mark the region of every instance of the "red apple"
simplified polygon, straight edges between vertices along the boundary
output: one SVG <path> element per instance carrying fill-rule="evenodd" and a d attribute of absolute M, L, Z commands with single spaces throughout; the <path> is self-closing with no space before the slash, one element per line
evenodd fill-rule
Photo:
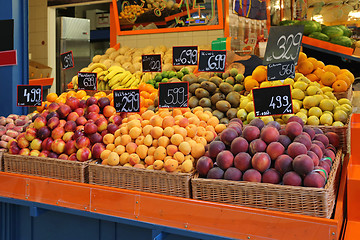
<path fill-rule="evenodd" d="M 103 109 L 105 106 L 110 105 L 110 100 L 106 97 L 102 97 L 98 99 L 98 104 L 101 109 Z"/>
<path fill-rule="evenodd" d="M 98 132 L 100 132 L 107 129 L 108 123 L 108 121 L 104 118 L 99 118 L 99 119 L 95 121 L 95 125 L 96 124 L 98 128 Z"/>
<path fill-rule="evenodd" d="M 120 129 L 119 128 L 116 124 L 112 123 L 110 123 L 109 125 L 108 123 L 107 131 L 112 134 L 114 134 L 116 130 Z"/>
<path fill-rule="evenodd" d="M 29 155 L 32 156 L 36 156 L 37 158 L 40 154 L 40 151 L 38 150 L 31 150 Z"/>
<path fill-rule="evenodd" d="M 59 124 L 58 127 L 64 128 L 65 124 L 66 124 L 66 120 L 62 119 L 61 119 Z"/>
<path fill-rule="evenodd" d="M 46 126 L 45 126 L 41 128 L 37 131 L 37 137 L 42 140 L 43 140 L 51 135 L 51 133 L 50 129 Z"/>
<path fill-rule="evenodd" d="M 25 133 L 24 132 L 20 134 L 19 134 L 16 140 L 17 140 L 17 142 L 20 149 L 21 147 L 21 149 L 29 147 L 30 143 L 25 137 Z"/>
<path fill-rule="evenodd" d="M 26 148 L 22 148 L 19 152 L 19 155 L 23 155 L 27 156 L 30 155 L 30 149 Z"/>
<path fill-rule="evenodd" d="M 91 149 L 92 155 L 94 159 L 99 159 L 101 154 L 105 149 L 106 151 L 106 148 L 104 144 L 102 143 L 95 143 L 92 147 Z"/>
<path fill-rule="evenodd" d="M 64 152 L 65 145 L 66 143 L 61 139 L 55 139 L 53 142 L 51 147 L 52 151 L 58 154 L 60 154 Z"/>
<path fill-rule="evenodd" d="M 79 115 L 77 116 L 83 116 L 85 111 L 84 112 L 84 108 L 78 108 L 73 111 L 75 112 Z"/>
<path fill-rule="evenodd" d="M 60 123 L 60 121 L 58 117 L 53 117 L 49 119 L 47 123 L 47 126 L 51 129 L 53 129 L 57 127 Z"/>
<path fill-rule="evenodd" d="M 53 101 L 50 105 L 49 103 L 48 110 L 49 112 L 53 112 L 57 111 L 60 106 L 58 103 L 54 102 Z"/>
<path fill-rule="evenodd" d="M 54 112 L 50 112 L 46 117 L 46 120 L 49 121 L 49 119 L 53 117 L 57 117 L 58 119 L 59 116 L 57 112 L 55 110 Z"/>
<path fill-rule="evenodd" d="M 120 125 L 122 122 L 122 118 L 119 116 L 121 115 L 116 114 L 112 115 L 109 119 L 109 123 L 113 123 L 117 125 Z"/>
<path fill-rule="evenodd" d="M 74 112 L 71 112 L 67 117 L 67 121 L 72 121 L 70 120 L 75 121 L 79 118 L 79 117 L 78 113 Z"/>
<path fill-rule="evenodd" d="M 59 118 L 64 119 L 70 114 L 71 110 L 70 106 L 69 106 L 65 104 L 63 105 L 61 105 L 57 111 L 58 115 L 59 113 Z"/>
<path fill-rule="evenodd" d="M 69 160 L 73 161 L 77 161 L 76 154 L 77 153 L 74 153 L 70 155 L 68 159 Z"/>
<path fill-rule="evenodd" d="M 77 125 L 75 121 L 67 121 L 65 125 L 64 126 L 64 130 L 68 132 L 74 132 L 76 129 Z"/>
<path fill-rule="evenodd" d="M 87 111 L 88 113 L 92 112 L 99 113 L 100 111 L 100 109 L 98 105 L 94 104 L 89 106 L 88 105 Z"/>
<path fill-rule="evenodd" d="M 77 160 L 83 162 L 89 160 L 91 157 L 91 152 L 89 148 L 85 147 L 83 147 L 78 150 L 76 154 Z"/>
<path fill-rule="evenodd" d="M 79 117 L 78 117 L 76 121 L 77 125 L 85 125 L 87 121 L 87 119 L 83 116 Z"/>
<path fill-rule="evenodd" d="M 79 108 L 85 109 L 87 105 L 86 104 L 86 100 L 82 99 L 83 100 L 80 100 L 79 104 Z"/>
<path fill-rule="evenodd" d="M 35 138 L 35 139 L 31 141 L 30 145 L 30 149 L 35 150 L 39 150 L 39 151 L 41 150 L 42 140 L 41 140 L 37 138 Z"/>
<path fill-rule="evenodd" d="M 25 139 L 29 141 L 29 142 L 36 138 L 36 132 L 37 132 L 35 128 L 30 128 L 30 127 L 26 129 L 25 134 Z"/>
<path fill-rule="evenodd" d="M 65 154 L 70 155 L 73 153 L 76 153 L 77 149 L 75 145 L 75 141 L 73 140 L 71 140 L 65 143 L 64 152 Z"/>
<path fill-rule="evenodd" d="M 69 106 L 70 106 L 71 109 L 74 110 L 78 108 L 80 103 L 79 99 L 78 99 L 75 97 L 69 97 L 66 101 L 66 103 L 65 104 Z"/>
<path fill-rule="evenodd" d="M 67 155 L 63 153 L 59 155 L 58 158 L 58 159 L 67 160 L 68 160 L 68 155 Z"/>
<path fill-rule="evenodd" d="M 100 118 L 100 117 L 99 113 L 94 112 L 90 112 L 86 114 L 86 119 L 91 120 L 95 121 L 94 122 L 98 119 Z"/>
<path fill-rule="evenodd" d="M 96 133 L 89 135 L 89 137 L 91 144 L 100 143 L 102 143 L 103 136 L 97 132 Z"/>
<path fill-rule="evenodd" d="M 69 142 L 67 141 L 72 140 L 74 133 L 75 132 L 65 132 L 65 133 L 62 138 L 65 142 Z"/>
<path fill-rule="evenodd" d="M 84 132 L 89 135 L 90 135 L 97 132 L 98 130 L 97 124 L 96 126 L 94 123 L 86 123 L 84 126 Z"/>
<path fill-rule="evenodd" d="M 86 101 L 86 105 L 89 106 L 95 104 L 97 104 L 98 101 L 97 98 L 93 97 L 89 97 Z"/>
<path fill-rule="evenodd" d="M 49 152 L 48 157 L 51 158 L 58 158 L 59 154 L 58 154 L 54 152 Z"/>
<path fill-rule="evenodd" d="M 86 147 L 86 148 L 90 147 L 90 142 L 89 138 L 88 138 L 84 136 L 82 136 L 78 137 L 75 141 L 75 145 L 77 149 L 78 149 Z"/>
<path fill-rule="evenodd" d="M 46 150 L 42 150 L 39 155 L 39 157 L 48 157 L 48 156 L 50 152 L 51 151 Z"/>
<path fill-rule="evenodd" d="M 64 128 L 60 127 L 55 128 L 52 132 L 51 135 L 51 136 L 54 140 L 59 139 L 61 139 L 65 133 L 65 132 Z"/>
<path fill-rule="evenodd" d="M 44 140 L 41 145 L 42 150 L 52 151 L 51 150 L 51 146 L 53 142 L 53 139 L 50 137 L 49 137 L 45 139 Z"/>
<path fill-rule="evenodd" d="M 76 130 L 74 133 L 73 138 L 73 140 L 76 140 L 78 137 L 83 136 L 84 136 L 84 132 L 80 130 Z"/>
<path fill-rule="evenodd" d="M 34 124 L 34 128 L 36 129 L 40 129 L 42 127 L 46 126 L 47 122 L 45 117 L 41 116 L 39 116 L 39 117 L 35 119 Z"/>

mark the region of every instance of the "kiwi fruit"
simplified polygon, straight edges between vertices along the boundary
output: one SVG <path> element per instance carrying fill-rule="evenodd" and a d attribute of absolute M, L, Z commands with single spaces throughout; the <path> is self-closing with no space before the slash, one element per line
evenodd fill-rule
<path fill-rule="evenodd" d="M 214 76 L 210 78 L 209 81 L 213 83 L 218 87 L 219 87 L 220 83 L 224 82 L 223 81 L 220 77 L 216 76 Z"/>
<path fill-rule="evenodd" d="M 218 101 L 216 104 L 216 106 L 217 110 L 221 111 L 225 113 L 231 108 L 231 107 L 230 103 L 224 100 L 220 100 L 222 101 Z"/>
<path fill-rule="evenodd" d="M 154 105 L 151 105 L 146 109 L 149 110 L 155 111 L 155 106 Z"/>
<path fill-rule="evenodd" d="M 199 99 L 195 96 L 191 96 L 193 97 L 190 97 L 188 104 L 190 108 L 193 108 L 199 105 Z"/>
<path fill-rule="evenodd" d="M 212 113 L 214 117 L 215 115 L 219 120 L 223 118 L 224 117 L 224 113 L 218 110 L 214 110 Z"/>
<path fill-rule="evenodd" d="M 209 98 L 201 98 L 199 101 L 199 105 L 204 108 L 207 107 L 211 107 L 211 102 Z"/>
<path fill-rule="evenodd" d="M 199 77 L 198 80 L 199 83 L 201 83 L 209 80 L 207 78 Z"/>
<path fill-rule="evenodd" d="M 229 70 L 227 70 L 222 74 L 222 78 L 225 79 L 229 77 L 230 75 L 230 74 Z"/>
<path fill-rule="evenodd" d="M 220 91 L 226 95 L 231 92 L 235 90 L 234 89 L 233 86 L 226 82 L 222 82 L 219 86 Z"/>
<path fill-rule="evenodd" d="M 157 107 L 158 107 L 159 102 L 159 98 L 157 96 L 154 100 L 154 106 Z"/>
<path fill-rule="evenodd" d="M 200 88 L 200 84 L 198 83 L 194 83 L 190 85 L 189 88 L 189 92 L 193 94 L 194 94 L 196 89 Z"/>
<path fill-rule="evenodd" d="M 219 124 L 228 124 L 229 123 L 229 119 L 225 117 L 223 118 L 221 118 L 219 122 L 221 123 Z"/>
<path fill-rule="evenodd" d="M 204 107 L 206 108 L 203 108 L 204 113 L 206 111 L 213 112 L 212 108 L 208 107 Z"/>
<path fill-rule="evenodd" d="M 236 108 L 239 107 L 240 103 L 240 94 L 237 92 L 230 92 L 226 97 L 226 101 L 228 101 L 231 105 L 232 108 Z"/>
<path fill-rule="evenodd" d="M 230 76 L 231 77 L 226 78 L 225 82 L 229 83 L 230 85 L 234 85 L 235 83 L 235 79 L 234 78 Z"/>
<path fill-rule="evenodd" d="M 208 98 L 210 95 L 208 91 L 202 88 L 198 88 L 195 90 L 195 94 L 198 99 L 204 98 Z"/>
<path fill-rule="evenodd" d="M 232 119 L 237 117 L 237 109 L 235 108 L 231 108 L 226 112 L 226 116 L 228 119 Z"/>
<path fill-rule="evenodd" d="M 205 89 L 210 93 L 214 93 L 217 88 L 217 86 L 213 83 L 209 81 L 203 81 L 205 82 L 201 82 L 201 87 Z"/>
<path fill-rule="evenodd" d="M 216 93 L 212 96 L 211 97 L 211 101 L 212 105 L 213 105 L 215 106 L 217 102 L 221 100 L 225 100 L 226 98 L 224 94 L 222 93 Z"/>

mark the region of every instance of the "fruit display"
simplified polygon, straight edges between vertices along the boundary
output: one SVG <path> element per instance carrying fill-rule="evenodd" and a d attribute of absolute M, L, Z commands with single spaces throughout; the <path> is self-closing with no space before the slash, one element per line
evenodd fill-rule
<path fill-rule="evenodd" d="M 114 166 L 118 165 L 130 167 L 151 169 L 152 170 L 161 170 L 169 172 L 183 172 L 187 173 L 193 171 L 194 162 L 199 158 L 203 156 L 205 152 L 205 146 L 213 140 L 222 130 L 227 126 L 223 124 L 219 124 L 219 120 L 208 111 L 204 111 L 203 107 L 197 107 L 191 112 L 189 108 L 183 109 L 174 109 L 172 112 L 167 109 L 162 109 L 155 113 L 151 110 L 148 110 L 142 114 L 133 114 L 124 118 L 118 130 L 114 133 L 108 133 L 103 138 L 103 143 L 97 143 L 92 147 L 101 149 L 100 156 L 94 155 L 95 158 L 101 158 L 101 164 Z"/>
<path fill-rule="evenodd" d="M 33 118 L 33 122 L 26 128 L 25 132 L 19 134 L 16 139 L 10 140 L 8 145 L 9 153 L 14 154 L 64 159 L 75 161 L 86 161 L 100 154 L 93 146 L 97 143 L 103 142 L 103 137 L 109 133 L 115 133 L 122 121 L 122 117 L 116 113 L 115 108 L 110 105 L 110 99 L 106 97 L 90 97 L 86 100 L 81 100 L 76 97 L 69 94 L 65 103 L 60 103 L 54 102 L 50 103 L 47 109 L 37 114 Z"/>
<path fill-rule="evenodd" d="M 135 21 L 137 17 L 144 13 L 147 10 L 145 9 L 139 5 L 126 5 L 128 6 L 124 6 L 122 10 L 119 14 L 119 19 L 125 19 L 131 21 Z"/>
<path fill-rule="evenodd" d="M 31 123 L 31 116 L 22 115 L 20 116 L 15 114 L 11 114 L 6 117 L 2 116 L 0 118 L 0 138 L 1 136 L 0 145 L 0 149 L 2 149 L 7 148 L 8 142 L 9 142 L 13 139 L 14 139 L 20 134 L 25 131 L 26 127 Z"/>
<path fill-rule="evenodd" d="M 324 134 L 319 128 L 312 128 L 304 125 L 302 119 L 296 116 L 292 116 L 284 128 L 281 128 L 279 123 L 272 121 L 266 124 L 260 119 L 254 119 L 247 125 L 244 128 L 240 119 L 232 119 L 226 129 L 207 146 L 207 150 L 203 156 L 197 161 L 196 169 L 200 177 L 214 179 L 223 179 L 237 181 L 259 182 L 297 186 L 313 187 L 320 188 L 324 187 L 329 175 L 340 141 L 339 137 L 336 133 L 330 132 Z"/>

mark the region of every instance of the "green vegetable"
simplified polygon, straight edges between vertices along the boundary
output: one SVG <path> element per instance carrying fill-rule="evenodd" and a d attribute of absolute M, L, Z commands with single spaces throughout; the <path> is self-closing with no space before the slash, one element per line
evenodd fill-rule
<path fill-rule="evenodd" d="M 284 20 L 280 22 L 279 25 L 281 26 L 285 26 L 292 25 L 297 22 L 299 21 L 297 20 Z"/>
<path fill-rule="evenodd" d="M 352 36 L 352 31 L 350 29 L 343 25 L 339 25 L 335 26 L 338 27 L 342 29 L 343 31 L 343 36 L 350 37 Z"/>
<path fill-rule="evenodd" d="M 328 36 L 320 32 L 314 32 L 310 34 L 309 37 L 325 41 L 329 41 L 330 39 Z"/>
<path fill-rule="evenodd" d="M 347 47 L 351 47 L 352 43 L 352 41 L 349 37 L 343 36 L 339 36 L 337 37 L 331 38 L 330 42 L 336 44 L 341 45 Z"/>
<path fill-rule="evenodd" d="M 321 24 L 315 21 L 300 21 L 294 24 L 295 25 L 304 25 L 304 35 L 308 36 L 309 35 L 314 32 L 320 32 L 321 30 Z"/>
<path fill-rule="evenodd" d="M 322 33 L 326 34 L 330 39 L 336 37 L 342 36 L 343 34 L 343 30 L 341 28 L 334 26 L 327 26 L 323 28 Z"/>

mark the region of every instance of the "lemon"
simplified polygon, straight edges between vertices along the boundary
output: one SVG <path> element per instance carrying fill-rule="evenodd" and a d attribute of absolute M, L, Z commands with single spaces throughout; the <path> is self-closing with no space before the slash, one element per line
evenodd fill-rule
<path fill-rule="evenodd" d="M 325 113 L 330 114 L 333 118 L 333 112 L 329 111 L 323 111 L 323 115 Z"/>
<path fill-rule="evenodd" d="M 300 77 L 304 77 L 305 76 L 301 73 L 295 73 L 295 75 L 294 80 L 297 81 Z"/>
<path fill-rule="evenodd" d="M 267 87 L 268 87 L 272 86 L 271 82 L 267 81 L 265 81 L 260 84 L 260 88 Z"/>
<path fill-rule="evenodd" d="M 301 112 L 305 113 L 304 114 L 308 115 L 308 110 L 303 108 L 301 108 L 300 111 Z"/>
<path fill-rule="evenodd" d="M 319 107 L 324 111 L 332 111 L 334 109 L 334 105 L 333 102 L 329 99 L 324 99 L 320 101 Z"/>
<path fill-rule="evenodd" d="M 318 82 L 311 82 L 309 85 L 309 86 L 315 86 L 320 88 L 321 86 Z M 321 89 L 320 89 L 321 90 Z M 322 91 L 321 92 L 322 92 Z"/>
<path fill-rule="evenodd" d="M 292 97 L 293 99 L 297 99 L 300 100 L 304 99 L 305 95 L 305 94 L 301 89 L 295 88 L 291 91 Z"/>
<path fill-rule="evenodd" d="M 313 125 L 315 126 L 319 125 L 319 121 L 320 122 L 318 117 L 314 116 L 310 116 L 307 120 L 307 124 L 309 125 Z"/>
<path fill-rule="evenodd" d="M 347 104 L 341 104 L 341 106 L 345 112 L 349 115 L 352 113 L 352 106 Z"/>
<path fill-rule="evenodd" d="M 332 92 L 333 90 L 333 88 L 326 86 L 324 87 L 321 88 L 321 89 L 323 93 L 328 92 Z"/>
<path fill-rule="evenodd" d="M 250 101 L 246 104 L 245 109 L 248 113 L 254 111 L 254 103 L 251 101 Z"/>
<path fill-rule="evenodd" d="M 246 106 L 248 102 L 252 101 L 251 100 L 247 98 L 243 98 L 245 99 L 241 99 L 240 104 L 240 109 L 245 109 Z"/>
<path fill-rule="evenodd" d="M 307 95 L 312 96 L 316 94 L 321 94 L 321 91 L 319 87 L 315 86 L 308 86 L 308 88 L 306 90 Z"/>
<path fill-rule="evenodd" d="M 322 114 L 322 110 L 318 107 L 313 107 L 309 109 L 308 114 L 310 116 L 315 116 L 319 118 Z"/>
<path fill-rule="evenodd" d="M 347 119 L 348 116 L 346 112 L 342 110 L 338 110 L 334 112 L 334 116 L 333 117 L 335 121 L 339 121 L 343 123 L 346 123 Z"/>
<path fill-rule="evenodd" d="M 296 82 L 295 82 L 293 86 L 295 89 L 299 89 L 303 91 L 305 91 L 307 89 L 308 85 L 308 84 L 302 81 L 298 81 Z"/>
<path fill-rule="evenodd" d="M 340 106 L 340 105 L 337 100 L 333 99 L 331 99 L 332 103 L 333 103 L 334 107 Z"/>
<path fill-rule="evenodd" d="M 260 117 L 260 118 L 264 123 L 265 125 L 270 122 L 275 120 L 273 118 L 272 116 L 263 116 L 265 117 Z"/>
<path fill-rule="evenodd" d="M 338 102 L 340 105 L 345 104 L 347 104 L 351 106 L 351 103 L 349 99 L 345 98 L 342 98 L 338 100 Z"/>
<path fill-rule="evenodd" d="M 292 116 L 294 116 L 294 114 L 285 114 L 283 115 L 282 116 L 282 120 L 285 122 L 283 123 L 287 123 L 289 118 Z"/>
<path fill-rule="evenodd" d="M 294 82 L 294 80 L 290 78 L 286 78 L 283 83 L 285 85 L 289 85 L 293 86 Z"/>
<path fill-rule="evenodd" d="M 307 122 L 307 115 L 301 112 L 299 112 L 294 115 L 297 116 L 301 118 L 303 120 L 304 124 Z"/>
<path fill-rule="evenodd" d="M 331 98 L 327 95 L 326 94 L 322 95 L 324 99 L 329 99 Z"/>
<path fill-rule="evenodd" d="M 323 93 L 326 95 L 331 99 L 335 99 L 336 101 L 336 99 L 335 95 L 331 92 L 327 92 Z"/>
<path fill-rule="evenodd" d="M 323 125 L 331 126 L 333 122 L 333 118 L 330 114 L 326 113 L 324 113 L 320 118 L 320 123 Z"/>
<path fill-rule="evenodd" d="M 252 91 L 250 91 L 250 93 L 246 96 L 249 100 L 253 101 Z"/>
<path fill-rule="evenodd" d="M 275 80 L 277 81 L 272 81 L 272 86 L 281 86 L 284 84 L 279 80 Z"/>
<path fill-rule="evenodd" d="M 336 122 L 333 122 L 332 126 L 341 127 L 345 126 L 344 125 L 343 123 L 339 121 L 334 121 Z"/>
<path fill-rule="evenodd" d="M 300 106 L 298 102 L 292 101 L 293 109 L 294 113 L 298 113 L 300 110 Z"/>
<path fill-rule="evenodd" d="M 317 102 L 316 98 L 312 96 L 306 96 L 303 101 L 303 104 L 304 108 L 309 109 L 318 105 L 316 104 Z"/>
<path fill-rule="evenodd" d="M 296 102 L 300 105 L 298 106 L 302 107 L 303 106 L 303 102 L 300 100 L 294 99 L 291 101 Z"/>
<path fill-rule="evenodd" d="M 245 109 L 242 109 L 238 110 L 237 114 L 237 118 L 242 119 L 240 120 L 245 121 L 247 117 L 247 113 Z"/>
<path fill-rule="evenodd" d="M 277 118 L 275 121 L 279 123 L 280 125 L 284 125 L 285 123 L 281 118 Z"/>
<path fill-rule="evenodd" d="M 258 117 L 255 117 L 255 113 L 253 112 L 249 112 L 247 116 L 247 121 L 250 122 L 252 122 L 250 121 L 254 119 Z"/>

